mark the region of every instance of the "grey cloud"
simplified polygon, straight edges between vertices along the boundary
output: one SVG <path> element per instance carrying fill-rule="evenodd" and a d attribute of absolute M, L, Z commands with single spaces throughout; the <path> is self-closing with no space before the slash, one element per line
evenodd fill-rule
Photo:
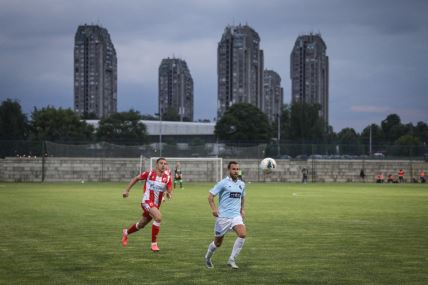
<path fill-rule="evenodd" d="M 378 1 L 360 0 L 343 1 L 335 0 L 320 1 L 316 0 L 271 0 L 267 1 L 249 0 L 207 0 L 143 1 L 139 0 L 109 1 L 84 0 L 72 1 L 0 1 L 0 98 L 12 97 L 19 99 L 27 112 L 31 111 L 33 105 L 40 107 L 50 104 L 71 108 L 73 91 L 72 76 L 72 65 L 74 34 L 78 25 L 86 23 L 97 23 L 108 29 L 118 54 L 118 80 L 119 110 L 134 108 L 144 113 L 155 113 L 157 106 L 157 71 L 161 58 L 175 55 L 187 61 L 195 83 L 195 118 L 213 118 L 216 113 L 216 46 L 226 25 L 231 24 L 247 23 L 259 33 L 265 54 L 265 67 L 277 71 L 282 77 L 286 103 L 290 98 L 289 57 L 296 38 L 299 34 L 320 31 L 327 45 L 327 52 L 330 58 L 330 97 L 331 123 L 336 130 L 346 126 L 362 128 L 372 122 L 379 122 L 386 116 L 380 112 L 365 116 L 351 110 L 351 106 L 390 106 L 391 110 L 402 111 L 402 121 L 428 120 L 428 115 L 422 111 L 428 109 L 425 84 L 428 80 L 428 59 L 425 55 L 428 45 L 428 22 L 425 15 L 428 5 L 426 1 L 382 0 Z"/>

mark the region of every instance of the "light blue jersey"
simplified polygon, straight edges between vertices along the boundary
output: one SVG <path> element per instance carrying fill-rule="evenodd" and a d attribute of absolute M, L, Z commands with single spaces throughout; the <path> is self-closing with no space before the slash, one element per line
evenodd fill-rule
<path fill-rule="evenodd" d="M 219 195 L 218 210 L 219 208 L 219 217 L 233 218 L 240 215 L 241 203 L 242 198 L 245 196 L 245 183 L 239 179 L 235 182 L 229 177 L 227 177 L 217 183 L 209 192 L 215 196 Z"/>

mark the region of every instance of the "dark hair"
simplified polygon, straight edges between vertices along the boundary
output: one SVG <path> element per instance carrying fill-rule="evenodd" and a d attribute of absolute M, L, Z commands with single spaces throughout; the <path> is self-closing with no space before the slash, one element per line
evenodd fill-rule
<path fill-rule="evenodd" d="M 161 160 L 165 160 L 165 161 L 167 160 L 163 157 L 161 157 L 157 159 L 156 162 L 157 163 Z"/>
<path fill-rule="evenodd" d="M 231 165 L 234 164 L 239 164 L 239 163 L 235 161 L 231 161 L 228 163 L 228 167 L 226 168 L 230 169 Z"/>

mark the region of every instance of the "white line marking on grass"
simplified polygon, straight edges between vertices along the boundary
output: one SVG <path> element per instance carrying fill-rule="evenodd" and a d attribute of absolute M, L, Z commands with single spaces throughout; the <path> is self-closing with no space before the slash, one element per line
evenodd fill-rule
<path fill-rule="evenodd" d="M 303 196 L 307 197 L 309 196 L 313 197 L 317 196 L 321 196 L 320 193 L 316 192 L 294 192 L 293 191 L 292 196 L 299 197 L 303 197 Z"/>

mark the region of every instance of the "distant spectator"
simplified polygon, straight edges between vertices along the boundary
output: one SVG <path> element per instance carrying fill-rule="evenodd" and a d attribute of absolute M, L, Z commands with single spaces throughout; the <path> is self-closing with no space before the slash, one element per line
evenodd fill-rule
<path fill-rule="evenodd" d="M 183 177 L 181 169 L 181 166 L 179 162 L 177 162 L 175 167 L 174 174 L 174 181 L 173 186 L 174 184 L 174 189 L 176 188 L 176 184 L 179 183 L 180 189 L 183 189 L 183 181 L 182 177 Z"/>
<path fill-rule="evenodd" d="M 302 174 L 302 183 L 306 184 L 308 179 L 308 169 L 304 168 L 301 170 Z"/>
<path fill-rule="evenodd" d="M 404 174 L 405 174 L 403 170 L 404 169 L 400 169 L 398 173 L 399 183 L 404 183 Z"/>
<path fill-rule="evenodd" d="M 426 183 L 426 178 L 424 170 L 421 169 L 419 172 L 420 183 Z"/>
<path fill-rule="evenodd" d="M 398 183 L 398 182 L 395 176 L 391 174 L 389 174 L 387 178 L 387 182 L 390 183 Z"/>
<path fill-rule="evenodd" d="M 365 182 L 363 181 L 365 181 L 365 176 L 366 176 L 363 168 L 362 170 L 361 168 L 360 173 L 360 177 L 361 181 Z"/>
<path fill-rule="evenodd" d="M 384 174 L 382 172 L 378 172 L 380 173 L 376 176 L 376 183 L 384 183 Z"/>

